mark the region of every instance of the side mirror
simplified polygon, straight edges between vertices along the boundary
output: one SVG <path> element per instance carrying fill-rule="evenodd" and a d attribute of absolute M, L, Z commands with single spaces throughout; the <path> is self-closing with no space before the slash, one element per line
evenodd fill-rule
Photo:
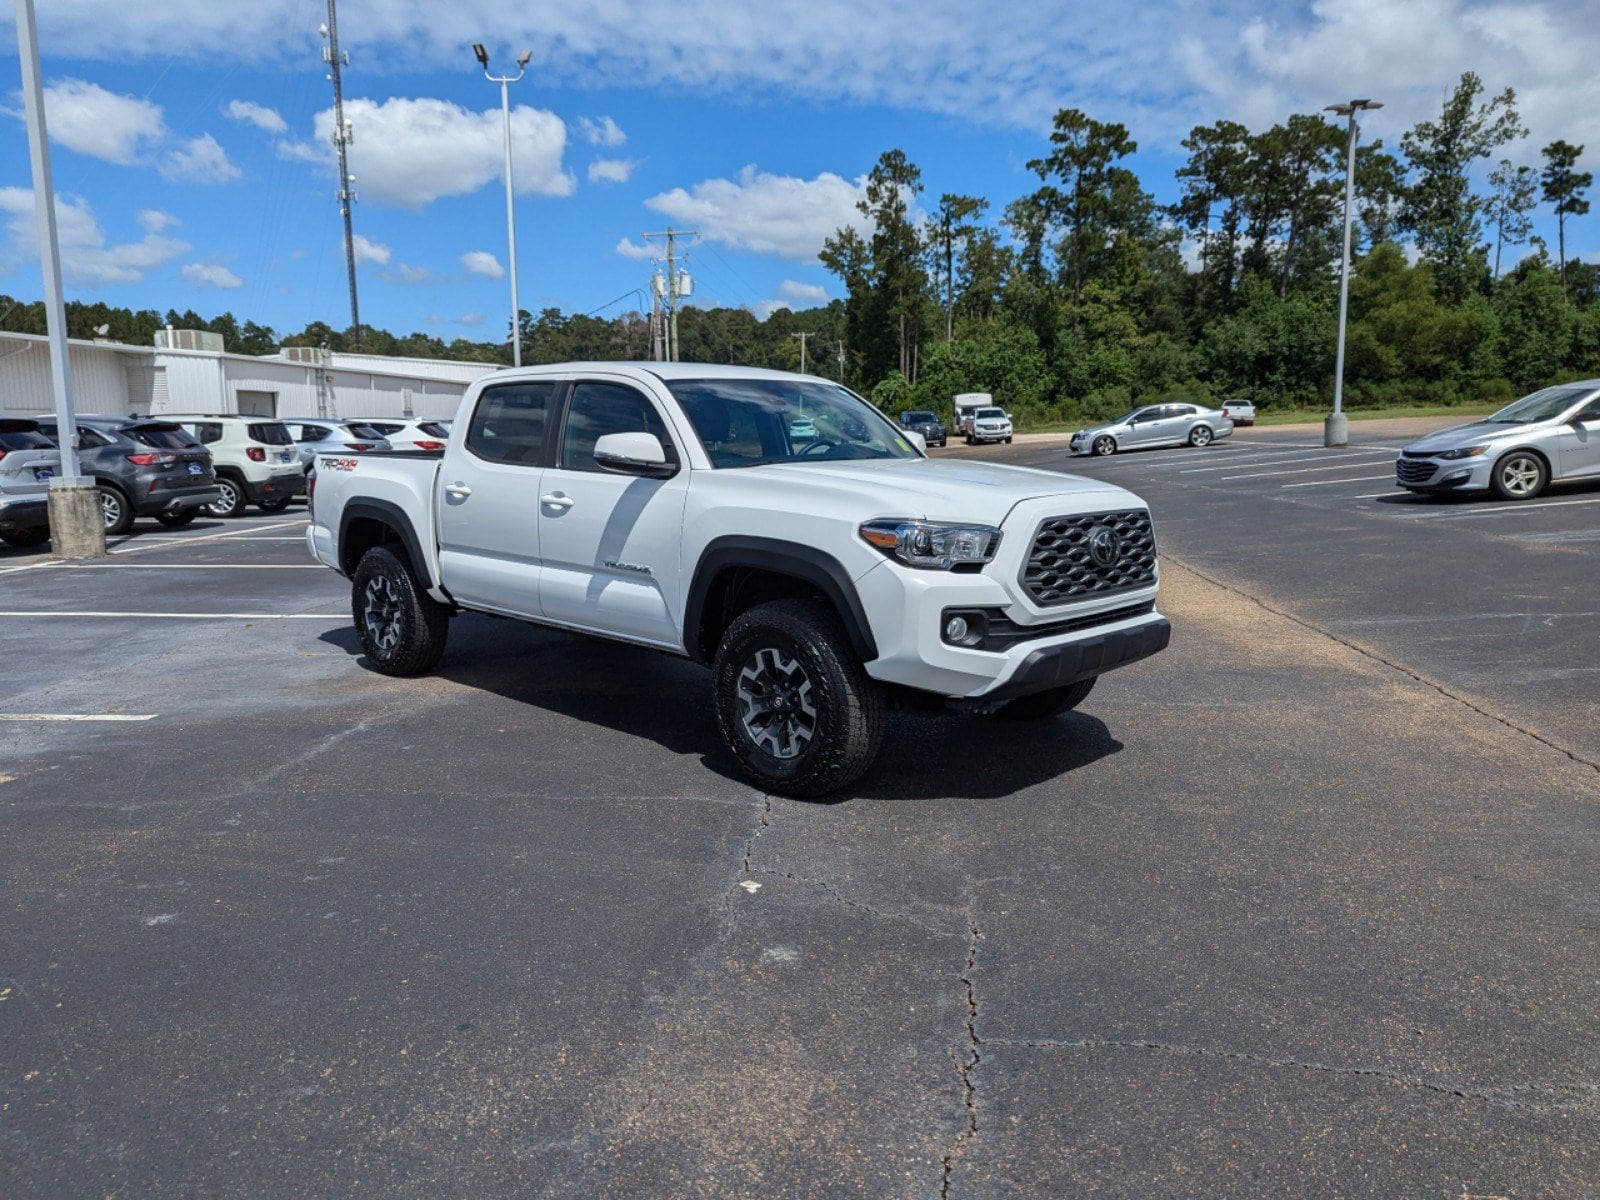
<path fill-rule="evenodd" d="M 908 441 L 923 455 L 927 455 L 927 446 L 925 437 L 920 433 L 914 430 L 902 428 L 900 432 L 902 437 Z"/>
<path fill-rule="evenodd" d="M 626 432 L 602 435 L 596 442 L 593 452 L 593 460 L 604 469 L 619 473 L 659 479 L 670 478 L 678 472 L 677 465 L 668 462 L 661 442 L 655 435 L 644 432 Z"/>

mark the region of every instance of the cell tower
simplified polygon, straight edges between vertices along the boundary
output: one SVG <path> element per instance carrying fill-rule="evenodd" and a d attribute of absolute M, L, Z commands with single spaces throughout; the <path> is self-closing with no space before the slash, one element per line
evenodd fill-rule
<path fill-rule="evenodd" d="M 339 50 L 336 0 L 327 0 L 327 23 L 319 30 L 326 43 L 322 55 L 330 69 L 327 78 L 332 84 L 334 103 L 334 124 L 331 138 L 337 150 L 339 175 L 338 197 L 343 224 L 354 347 L 359 352 L 361 348 L 361 327 L 359 312 L 354 241 L 351 209 L 356 197 L 351 186 L 354 180 L 348 169 L 348 147 L 353 140 L 352 126 L 343 114 L 342 81 L 342 68 L 349 65 L 349 55 Z"/>

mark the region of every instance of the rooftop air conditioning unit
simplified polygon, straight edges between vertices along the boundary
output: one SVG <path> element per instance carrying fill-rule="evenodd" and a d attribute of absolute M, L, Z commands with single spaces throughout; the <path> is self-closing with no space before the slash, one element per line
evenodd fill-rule
<path fill-rule="evenodd" d="M 284 346 L 280 349 L 286 361 L 325 368 L 332 367 L 332 351 L 324 347 Z"/>
<path fill-rule="evenodd" d="M 225 348 L 223 336 L 209 331 L 167 328 L 156 331 L 155 344 L 157 348 L 215 353 L 222 353 Z"/>

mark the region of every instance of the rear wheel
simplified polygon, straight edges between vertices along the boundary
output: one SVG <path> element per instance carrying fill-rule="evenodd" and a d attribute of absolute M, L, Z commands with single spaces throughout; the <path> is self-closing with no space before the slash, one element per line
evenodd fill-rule
<path fill-rule="evenodd" d="M 1092 444 L 1093 453 L 1098 456 L 1105 456 L 1114 453 L 1116 449 L 1116 444 L 1113 438 L 1108 435 L 1102 435 L 1094 440 Z"/>
<path fill-rule="evenodd" d="M 723 738 L 747 775 L 764 790 L 801 797 L 820 796 L 847 786 L 868 770 L 879 752 L 885 731 L 885 701 L 881 687 L 867 675 L 835 613 L 822 602 L 806 599 L 785 599 L 758 605 L 739 616 L 724 634 L 713 664 L 716 713 Z"/>
<path fill-rule="evenodd" d="M 157 514 L 157 520 L 165 526 L 174 527 L 181 527 L 186 526 L 194 520 L 197 514 L 196 509 L 187 509 L 180 511 L 170 511 Z"/>
<path fill-rule="evenodd" d="M 1203 447 L 1209 445 L 1215 436 L 1209 426 L 1203 425 L 1197 425 L 1190 433 L 1188 437 L 1188 444 L 1194 447 Z"/>
<path fill-rule="evenodd" d="M 50 533 L 48 527 L 42 526 L 36 528 L 9 532 L 0 534 L 0 540 L 13 547 L 20 548 L 26 548 L 40 545 L 49 540 Z"/>
<path fill-rule="evenodd" d="M 1033 720 L 1048 719 L 1076 708 L 1091 692 L 1096 681 L 1095 676 L 1064 687 L 1047 690 L 1020 697 L 1008 702 L 996 710 L 996 715 L 1013 720 Z"/>
<path fill-rule="evenodd" d="M 360 560 L 353 578 L 352 603 L 353 618 L 361 644 L 372 664 L 383 674 L 400 676 L 417 674 L 432 669 L 443 655 L 447 640 L 450 610 L 427 594 L 404 562 L 386 546 L 370 548 Z"/>
<path fill-rule="evenodd" d="M 246 506 L 246 498 L 242 485 L 231 478 L 220 477 L 215 481 L 221 495 L 207 507 L 213 516 L 224 519 L 230 519 L 242 515 Z"/>
<path fill-rule="evenodd" d="M 1530 451 L 1518 450 L 1508 454 L 1496 463 L 1491 476 L 1491 488 L 1496 496 L 1505 500 L 1524 500 L 1534 498 L 1542 492 L 1548 482 L 1548 468 L 1543 459 Z"/>
<path fill-rule="evenodd" d="M 132 526 L 134 519 L 134 512 L 131 504 L 123 493 L 115 487 L 101 483 L 98 487 L 104 530 L 107 535 L 119 535 L 127 532 Z"/>

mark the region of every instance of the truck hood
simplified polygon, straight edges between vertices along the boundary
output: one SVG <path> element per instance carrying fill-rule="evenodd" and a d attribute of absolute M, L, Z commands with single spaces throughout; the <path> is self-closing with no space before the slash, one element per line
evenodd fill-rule
<path fill-rule="evenodd" d="M 1144 502 L 1121 487 L 1080 476 L 1021 467 L 953 459 L 918 459 L 769 464 L 744 470 L 765 474 L 796 502 L 803 503 L 807 492 L 817 495 L 818 508 L 845 500 L 865 519 L 876 517 L 903 517 L 1000 525 L 1012 509 L 1021 501 L 1052 496 L 1072 497 L 1066 511 L 1100 508 L 1145 507 Z"/>

